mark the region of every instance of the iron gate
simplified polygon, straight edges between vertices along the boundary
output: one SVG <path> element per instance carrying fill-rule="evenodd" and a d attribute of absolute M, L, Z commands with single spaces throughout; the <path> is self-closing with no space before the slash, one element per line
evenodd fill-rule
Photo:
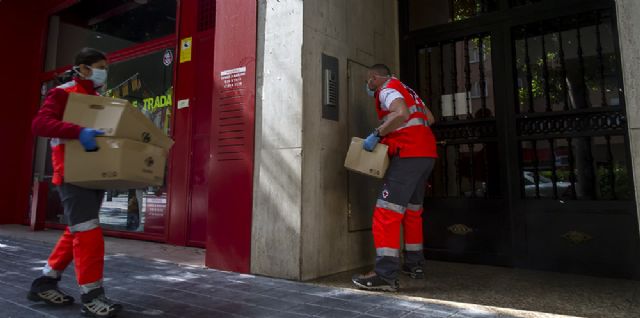
<path fill-rule="evenodd" d="M 430 258 L 531 267 L 554 270 L 623 276 L 634 275 L 637 264 L 638 230 L 630 165 L 630 156 L 613 1 L 566 1 L 449 0 L 447 10 L 449 18 L 439 25 L 415 19 L 430 5 L 417 1 L 400 1 L 403 41 L 403 76 L 421 91 L 438 120 L 433 129 L 439 141 L 440 158 L 429 183 L 425 205 L 425 247 Z"/>

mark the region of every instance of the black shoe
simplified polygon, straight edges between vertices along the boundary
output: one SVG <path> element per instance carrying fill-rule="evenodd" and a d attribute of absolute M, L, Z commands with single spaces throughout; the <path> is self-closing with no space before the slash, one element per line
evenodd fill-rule
<path fill-rule="evenodd" d="M 403 265 L 402 268 L 402 272 L 407 275 L 411 277 L 413 279 L 424 279 L 425 277 L 423 266 L 419 265 L 412 265 L 414 266 L 407 265 Z"/>
<path fill-rule="evenodd" d="M 394 280 L 392 284 L 388 282 L 379 276 L 373 271 L 366 274 L 352 276 L 352 281 L 357 287 L 362 289 L 369 290 L 385 291 L 394 292 L 398 291 L 399 287 L 398 281 Z"/>
<path fill-rule="evenodd" d="M 113 301 L 109 299 L 105 296 L 103 288 L 99 288 L 93 290 L 86 294 L 82 294 L 82 300 L 83 304 L 81 310 L 82 316 L 95 317 L 115 317 L 122 309 L 122 305 L 114 303 Z"/>
<path fill-rule="evenodd" d="M 57 285 L 59 280 L 51 277 L 43 276 L 38 278 L 33 282 L 30 290 L 28 293 L 27 298 L 31 301 L 38 302 L 42 301 L 50 305 L 57 306 L 66 306 L 74 303 L 74 298 L 60 290 Z"/>

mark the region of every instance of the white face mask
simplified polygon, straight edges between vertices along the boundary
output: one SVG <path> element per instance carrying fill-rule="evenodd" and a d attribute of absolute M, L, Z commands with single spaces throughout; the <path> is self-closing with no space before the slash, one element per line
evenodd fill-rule
<path fill-rule="evenodd" d="M 373 97 L 375 96 L 375 90 L 370 89 L 368 84 L 365 84 L 365 86 L 368 96 Z"/>
<path fill-rule="evenodd" d="M 92 73 L 87 79 L 92 81 L 94 83 L 94 87 L 96 88 L 104 86 L 106 84 L 107 78 L 108 75 L 107 70 L 99 69 L 88 67 L 91 69 Z"/>

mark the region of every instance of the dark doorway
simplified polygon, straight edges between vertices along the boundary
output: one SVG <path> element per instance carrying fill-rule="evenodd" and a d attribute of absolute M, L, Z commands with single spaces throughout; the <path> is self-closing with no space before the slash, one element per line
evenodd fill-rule
<path fill-rule="evenodd" d="M 439 121 L 432 127 L 438 139 L 440 158 L 430 181 L 425 206 L 425 246 L 428 258 L 627 277 L 635 275 L 638 267 L 638 231 L 621 75 L 614 1 L 539 0 L 535 1 L 481 0 L 446 0 L 427 2 L 416 0 L 400 0 L 403 79 L 418 88 Z M 440 10 L 439 20 L 434 17 L 434 10 Z"/>

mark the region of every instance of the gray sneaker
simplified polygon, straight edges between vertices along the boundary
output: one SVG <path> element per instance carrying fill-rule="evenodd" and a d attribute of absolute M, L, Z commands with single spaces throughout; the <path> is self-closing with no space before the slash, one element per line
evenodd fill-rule
<path fill-rule="evenodd" d="M 74 298 L 58 288 L 57 284 L 59 279 L 43 276 L 35 279 L 27 295 L 27 299 L 34 302 L 44 302 L 50 305 L 57 306 L 66 306 L 74 303 Z"/>
<path fill-rule="evenodd" d="M 373 271 L 365 274 L 358 275 L 352 276 L 352 281 L 358 288 L 368 290 L 382 291 L 397 292 L 399 288 L 399 284 L 397 280 L 394 280 L 393 283 L 389 283 L 384 279 L 379 276 Z"/>
<path fill-rule="evenodd" d="M 94 317 L 115 317 L 122 309 L 122 305 L 116 303 L 109 299 L 105 296 L 103 288 L 99 288 L 93 290 L 86 294 L 83 294 L 82 297 L 83 304 L 82 305 L 81 312 L 83 316 Z"/>
<path fill-rule="evenodd" d="M 413 266 L 407 265 L 403 265 L 402 268 L 402 272 L 407 275 L 409 276 L 413 279 L 424 279 L 425 277 L 423 266 L 417 265 Z"/>

